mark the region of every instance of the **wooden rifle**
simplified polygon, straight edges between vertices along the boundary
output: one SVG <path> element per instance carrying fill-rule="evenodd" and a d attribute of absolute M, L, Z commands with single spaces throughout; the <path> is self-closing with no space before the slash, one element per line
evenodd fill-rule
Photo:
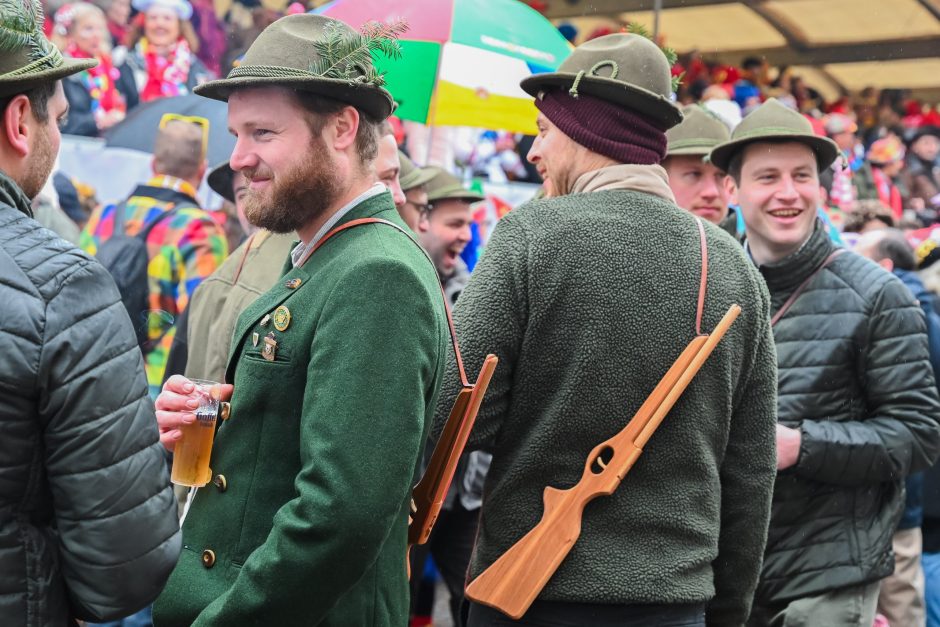
<path fill-rule="evenodd" d="M 490 354 L 486 358 L 475 384 L 466 383 L 456 399 L 442 433 L 433 451 L 427 469 L 412 492 L 412 513 L 408 533 L 409 546 L 426 542 L 445 499 L 486 391 L 498 361 L 495 355 Z"/>
<path fill-rule="evenodd" d="M 466 596 L 473 601 L 492 607 L 517 620 L 522 617 L 568 554 L 580 535 L 583 511 L 588 502 L 599 496 L 612 494 L 635 463 L 647 442 L 697 373 L 742 310 L 733 304 L 710 335 L 696 335 L 623 430 L 595 447 L 588 456 L 582 477 L 574 487 L 564 490 L 548 487 L 544 491 L 544 513 L 539 523 L 471 583 L 466 590 Z"/>

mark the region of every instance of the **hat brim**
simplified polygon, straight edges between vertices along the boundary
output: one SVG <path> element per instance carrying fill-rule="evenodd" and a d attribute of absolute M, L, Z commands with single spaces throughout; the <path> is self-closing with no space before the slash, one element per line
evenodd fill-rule
<path fill-rule="evenodd" d="M 475 192 L 474 192 L 461 187 L 445 189 L 428 194 L 428 200 L 429 204 L 446 200 L 458 200 L 473 203 L 479 202 L 485 200 L 485 197 Z"/>
<path fill-rule="evenodd" d="M 734 155 L 750 144 L 757 143 L 783 143 L 790 142 L 801 143 L 811 148 L 815 154 L 819 171 L 823 171 L 834 163 L 840 154 L 838 146 L 829 138 L 799 133 L 788 133 L 782 132 L 773 134 L 754 134 L 750 136 L 744 136 L 722 144 L 712 150 L 709 157 L 712 164 L 726 172 Z"/>
<path fill-rule="evenodd" d="M 62 64 L 56 67 L 40 71 L 0 80 L 0 97 L 21 93 L 43 84 L 52 82 L 94 67 L 98 64 L 97 60 L 91 59 L 81 59 L 65 58 Z"/>
<path fill-rule="evenodd" d="M 437 173 L 433 171 L 425 168 L 416 168 L 409 176 L 400 178 L 400 184 L 402 191 L 407 191 L 426 184 L 432 180 Z"/>
<path fill-rule="evenodd" d="M 578 83 L 578 92 L 598 97 L 641 113 L 647 117 L 659 122 L 665 130 L 677 125 L 683 120 L 682 112 L 676 104 L 659 94 L 610 78 L 584 75 Z M 565 72 L 535 74 L 524 79 L 520 84 L 521 88 L 536 99 L 540 91 L 551 88 L 569 89 L 578 75 Z"/>
<path fill-rule="evenodd" d="M 394 101 L 387 91 L 379 87 L 351 84 L 347 80 L 316 77 L 282 77 L 240 76 L 235 78 L 227 78 L 210 81 L 194 88 L 195 93 L 204 97 L 227 102 L 231 94 L 238 89 L 257 88 L 276 86 L 315 94 L 348 103 L 364 111 L 377 120 L 384 120 L 394 111 Z"/>
<path fill-rule="evenodd" d="M 235 203 L 235 199 L 233 187 L 234 173 L 227 161 L 215 167 L 207 176 L 207 182 L 210 188 L 216 193 L 233 204 Z"/>
<path fill-rule="evenodd" d="M 704 158 L 710 154 L 713 149 L 722 142 L 713 141 L 711 142 L 679 142 L 674 146 L 667 146 L 667 152 L 666 157 L 675 156 L 700 156 Z"/>

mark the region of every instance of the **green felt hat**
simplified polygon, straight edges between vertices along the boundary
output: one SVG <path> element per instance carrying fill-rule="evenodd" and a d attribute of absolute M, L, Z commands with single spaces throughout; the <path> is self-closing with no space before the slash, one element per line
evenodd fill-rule
<path fill-rule="evenodd" d="M 226 102 L 233 91 L 242 88 L 278 86 L 312 93 L 351 104 L 379 120 L 387 118 L 393 110 L 393 97 L 381 86 L 385 81 L 372 65 L 372 52 L 386 51 L 395 46 L 393 38 L 397 33 L 375 28 L 386 26 L 373 23 L 365 33 L 358 33 L 342 21 L 320 15 L 298 14 L 284 17 L 269 25 L 250 46 L 240 64 L 229 72 L 226 78 L 208 82 L 194 89 L 196 94 Z"/>
<path fill-rule="evenodd" d="M 65 58 L 55 46 L 44 36 L 42 28 L 44 20 L 40 0 L 33 0 L 28 5 L 21 0 L 5 0 L 0 7 L 0 98 L 23 93 L 37 87 L 96 66 L 97 60 Z"/>
<path fill-rule="evenodd" d="M 663 128 L 669 128 L 681 122 L 682 114 L 678 106 L 672 102 L 672 79 L 670 63 L 657 45 L 641 34 L 617 33 L 592 39 L 578 46 L 555 72 L 535 74 L 523 80 L 520 84 L 523 90 L 536 98 L 540 92 L 552 89 L 565 89 L 573 96 L 580 94 L 591 95 L 636 111 L 659 122 Z"/>
<path fill-rule="evenodd" d="M 235 199 L 233 187 L 234 176 L 235 172 L 231 169 L 228 160 L 212 168 L 207 177 L 207 183 L 212 190 L 230 202 L 235 203 Z"/>
<path fill-rule="evenodd" d="M 730 132 L 727 126 L 715 115 L 703 107 L 696 105 L 692 105 L 682 109 L 684 118 L 680 124 L 666 131 L 667 143 L 667 156 L 676 156 L 687 155 L 704 157 L 709 154 L 714 147 L 730 140 Z"/>
<path fill-rule="evenodd" d="M 774 98 L 770 98 L 758 108 L 744 118 L 731 135 L 730 140 L 714 148 L 710 154 L 710 160 L 717 167 L 726 171 L 734 155 L 749 144 L 757 142 L 796 142 L 809 146 L 815 153 L 819 171 L 828 168 L 840 154 L 838 146 L 829 138 L 816 135 L 810 123 L 803 115 L 787 107 Z"/>
<path fill-rule="evenodd" d="M 399 180 L 402 191 L 407 191 L 426 184 L 433 178 L 436 173 L 434 169 L 430 168 L 420 168 L 406 155 L 399 150 L 400 171 L 399 176 Z"/>
<path fill-rule="evenodd" d="M 427 184 L 428 202 L 433 205 L 435 202 L 445 200 L 461 200 L 472 203 L 484 200 L 483 196 L 475 192 L 466 189 L 457 178 L 439 167 L 432 166 L 423 169 L 431 171 L 432 177 Z"/>

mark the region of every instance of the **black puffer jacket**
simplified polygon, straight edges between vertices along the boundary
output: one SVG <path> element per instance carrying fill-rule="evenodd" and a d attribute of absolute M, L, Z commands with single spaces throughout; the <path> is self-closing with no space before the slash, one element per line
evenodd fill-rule
<path fill-rule="evenodd" d="M 765 605 L 880 579 L 893 572 L 892 535 L 903 508 L 903 477 L 928 467 L 940 452 L 940 405 L 929 359 L 923 314 L 911 294 L 897 278 L 863 257 L 846 252 L 816 276 L 774 329 L 778 360 L 778 422 L 801 430 L 802 442 L 797 466 L 780 473 L 775 486 L 770 529 L 761 580 L 755 602 Z M 814 234 L 801 250 L 775 265 L 759 268 L 771 291 L 773 312 L 835 249 L 819 224 Z"/>
<path fill-rule="evenodd" d="M 135 335 L 110 275 L 95 261 L 30 218 L 29 203 L 18 187 L 0 172 L 0 486 L 0 625 L 38 627 L 68 625 L 71 619 L 102 620 L 124 616 L 150 603 L 159 593 L 178 557 L 180 544 L 176 510 Z"/>

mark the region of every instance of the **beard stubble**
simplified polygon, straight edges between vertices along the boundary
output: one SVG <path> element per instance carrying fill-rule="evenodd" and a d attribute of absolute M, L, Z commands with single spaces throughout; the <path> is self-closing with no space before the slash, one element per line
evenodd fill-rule
<path fill-rule="evenodd" d="M 337 168 L 322 137 L 316 135 L 311 148 L 286 171 L 271 179 L 267 190 L 255 191 L 249 187 L 244 199 L 245 216 L 253 225 L 281 234 L 296 231 L 325 213 L 334 203 L 340 194 Z M 249 181 L 261 171 L 267 176 L 271 172 L 255 169 L 242 171 Z"/>

